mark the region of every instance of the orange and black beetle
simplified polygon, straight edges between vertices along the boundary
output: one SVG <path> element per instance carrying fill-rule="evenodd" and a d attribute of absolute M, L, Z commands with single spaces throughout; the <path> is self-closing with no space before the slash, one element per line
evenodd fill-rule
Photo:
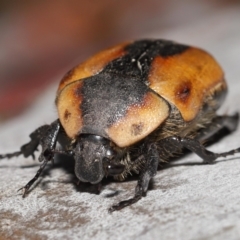
<path fill-rule="evenodd" d="M 235 130 L 238 124 L 238 114 L 231 116 L 217 116 L 216 111 L 222 103 L 225 97 L 227 88 L 222 69 L 212 56 L 200 49 L 164 40 L 141 40 L 120 45 L 101 52 L 71 70 L 61 81 L 57 93 L 56 102 L 59 118 L 50 125 L 45 125 L 37 129 L 30 135 L 31 141 L 21 147 L 20 151 L 0 156 L 0 158 L 17 156 L 22 154 L 26 157 L 33 155 L 39 144 L 43 147 L 38 161 L 43 162 L 35 177 L 24 187 L 24 197 L 30 187 L 37 179 L 48 162 L 53 159 L 55 153 L 60 151 L 55 149 L 56 143 L 61 141 L 61 136 L 65 136 L 68 143 L 61 152 L 73 156 L 75 160 L 75 174 L 80 181 L 99 185 L 104 176 L 110 175 L 117 179 L 122 180 L 131 172 L 140 173 L 134 197 L 119 203 L 111 207 L 110 211 L 119 210 L 138 201 L 147 191 L 150 179 L 156 174 L 159 162 L 165 161 L 170 157 L 186 148 L 194 152 L 202 158 L 205 163 L 211 163 L 219 157 L 225 157 L 240 151 L 240 148 L 231 151 L 218 154 L 206 150 L 202 143 L 224 128 L 231 132 Z"/>

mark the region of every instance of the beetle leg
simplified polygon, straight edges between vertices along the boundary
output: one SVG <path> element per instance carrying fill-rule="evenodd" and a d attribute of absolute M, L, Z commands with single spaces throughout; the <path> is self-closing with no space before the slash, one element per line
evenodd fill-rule
<path fill-rule="evenodd" d="M 109 208 L 109 212 L 114 212 L 112 211 L 120 210 L 125 207 L 129 206 L 138 201 L 144 196 L 146 196 L 146 192 L 147 192 L 150 180 L 153 178 L 157 171 L 159 160 L 159 155 L 158 153 L 156 144 L 149 144 L 146 152 L 144 155 L 145 161 L 145 165 L 142 170 L 141 170 L 139 179 L 137 185 L 135 189 L 135 193 L 134 197 L 120 202 L 117 204 Z"/>
<path fill-rule="evenodd" d="M 0 159 L 6 158 L 10 158 L 19 156 L 19 155 L 23 154 L 24 157 L 27 157 L 31 155 L 33 158 L 34 160 L 35 158 L 34 152 L 38 149 L 37 148 L 40 142 L 40 140 L 44 135 L 49 127 L 49 125 L 45 125 L 40 127 L 30 134 L 30 138 L 31 138 L 30 142 L 29 142 L 21 147 L 20 150 L 21 151 L 18 151 L 11 153 L 4 154 L 0 155 Z"/>
<path fill-rule="evenodd" d="M 218 116 L 215 118 L 213 120 L 211 124 L 208 128 L 202 130 L 198 136 L 197 137 L 198 140 L 202 142 L 207 141 L 216 134 L 220 132 L 221 130 L 225 129 L 229 131 L 230 132 L 232 132 L 236 130 L 239 122 L 239 114 L 237 113 L 233 114 L 235 115 L 229 116 Z"/>
<path fill-rule="evenodd" d="M 42 151 L 39 157 L 39 161 L 42 162 L 43 162 L 36 174 L 25 186 L 19 189 L 20 190 L 24 189 L 23 196 L 24 198 L 26 194 L 29 189 L 33 184 L 39 177 L 46 165 L 47 165 L 48 161 L 53 161 L 54 156 L 54 152 L 57 140 L 57 138 L 60 128 L 60 124 L 59 120 L 56 120 L 49 126 L 48 127 L 44 134 L 39 141 L 39 142 L 42 147 Z"/>
<path fill-rule="evenodd" d="M 225 157 L 240 152 L 240 148 L 235 149 L 225 152 L 219 153 L 215 153 L 208 150 L 197 140 L 195 139 L 186 138 L 182 138 L 177 136 L 173 136 L 161 140 L 159 143 L 161 147 L 162 148 L 169 152 L 174 152 L 174 150 L 181 148 L 186 148 L 197 154 L 198 156 L 202 158 L 204 163 L 213 163 L 217 158 L 221 157 Z"/>
<path fill-rule="evenodd" d="M 47 165 L 48 161 L 49 160 L 45 160 L 41 165 L 35 176 L 23 187 L 17 190 L 19 191 L 23 190 L 23 194 L 22 197 L 24 198 L 26 195 L 29 189 L 33 184 L 39 177 L 46 165 Z"/>

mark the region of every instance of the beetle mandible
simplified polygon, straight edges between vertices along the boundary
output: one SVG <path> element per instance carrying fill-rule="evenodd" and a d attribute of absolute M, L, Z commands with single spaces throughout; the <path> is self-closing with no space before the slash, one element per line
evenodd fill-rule
<path fill-rule="evenodd" d="M 39 144 L 42 148 L 39 159 L 42 164 L 35 176 L 23 188 L 23 198 L 33 183 L 37 180 L 47 163 L 53 159 L 55 154 L 59 152 L 73 156 L 75 160 L 75 173 L 80 182 L 88 182 L 99 185 L 105 176 L 112 176 L 116 179 L 123 180 L 132 172 L 138 173 L 139 177 L 134 196 L 111 207 L 109 211 L 119 210 L 136 202 L 146 195 L 149 183 L 156 173 L 159 163 L 167 160 L 185 148 L 195 153 L 202 158 L 204 163 L 213 163 L 218 157 L 225 157 L 240 152 L 240 148 L 221 153 L 215 153 L 206 149 L 202 144 L 223 129 L 227 129 L 230 133 L 237 128 L 239 118 L 237 114 L 230 116 L 218 116 L 216 112 L 226 97 L 227 87 L 222 69 L 213 57 L 201 49 L 165 40 L 141 40 L 121 44 L 103 51 L 77 66 L 67 73 L 61 81 L 57 90 L 56 103 L 59 118 L 49 125 L 43 125 L 30 134 L 30 142 L 22 146 L 18 152 L 0 155 L 0 158 L 9 158 L 21 155 L 25 157 L 33 156 Z M 61 142 L 61 138 L 66 138 L 68 143 L 61 151 L 56 149 L 56 143 Z"/>

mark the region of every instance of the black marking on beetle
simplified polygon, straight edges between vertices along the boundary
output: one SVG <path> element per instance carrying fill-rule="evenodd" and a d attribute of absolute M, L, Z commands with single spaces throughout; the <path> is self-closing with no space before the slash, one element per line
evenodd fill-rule
<path fill-rule="evenodd" d="M 124 77 L 120 75 L 115 75 L 102 72 L 92 77 L 86 78 L 83 82 L 83 86 L 79 90 L 78 94 L 82 94 L 83 98 L 82 102 L 80 106 L 82 112 L 83 120 L 83 127 L 80 133 L 88 133 L 97 134 L 101 136 L 108 137 L 103 131 L 126 116 L 127 110 L 132 106 L 139 106 L 143 103 L 145 95 L 151 90 L 143 83 L 139 82 L 138 78 L 130 77 Z M 139 133 L 140 127 L 138 131 Z"/>
<path fill-rule="evenodd" d="M 189 49 L 189 46 L 184 45 L 172 42 L 173 41 L 159 40 L 143 40 L 141 41 L 137 41 L 125 47 L 126 54 L 124 56 L 110 62 L 103 70 L 103 72 L 134 76 L 140 78 L 138 79 L 142 81 L 146 81 L 149 73 L 152 61 L 155 57 L 159 56 L 164 58 L 171 57 L 175 55 L 180 54 Z"/>
<path fill-rule="evenodd" d="M 145 123 L 141 122 L 137 124 L 132 124 L 131 130 L 131 134 L 134 136 L 140 135 L 142 132 L 144 128 L 144 124 Z"/>
<path fill-rule="evenodd" d="M 185 51 L 189 48 L 188 46 L 164 40 L 143 40 L 141 41 L 137 41 L 125 47 L 126 54 L 123 56 L 112 61 L 98 74 L 85 79 L 82 87 L 75 90 L 78 96 L 84 96 L 83 101 L 80 107 L 83 114 L 83 127 L 80 133 L 87 133 L 98 134 L 107 138 L 107 136 L 103 131 L 111 126 L 125 116 L 128 108 L 132 105 L 140 105 L 146 93 L 153 90 L 148 88 L 148 77 L 152 61 L 157 55 L 165 58 L 179 54 Z M 133 134 L 139 132 L 139 131 L 133 129 Z"/>
<path fill-rule="evenodd" d="M 71 113 L 66 109 L 64 113 L 64 121 L 67 122 L 71 116 Z"/>
<path fill-rule="evenodd" d="M 181 84 L 179 88 L 176 93 L 176 95 L 177 99 L 181 101 L 181 102 L 185 102 L 189 99 L 191 92 L 191 84 L 190 82 L 186 82 L 188 83 Z"/>

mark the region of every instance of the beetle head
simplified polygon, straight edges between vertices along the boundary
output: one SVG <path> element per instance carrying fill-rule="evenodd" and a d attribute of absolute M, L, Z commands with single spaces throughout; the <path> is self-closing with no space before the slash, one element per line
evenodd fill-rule
<path fill-rule="evenodd" d="M 86 134 L 80 136 L 77 142 L 74 150 L 75 166 L 75 173 L 79 180 L 83 182 L 89 182 L 93 184 L 99 183 L 103 178 L 104 176 L 121 174 L 124 170 L 124 166 L 116 161 L 120 159 L 119 155 L 110 145 L 110 141 L 102 137 L 95 135 Z"/>

